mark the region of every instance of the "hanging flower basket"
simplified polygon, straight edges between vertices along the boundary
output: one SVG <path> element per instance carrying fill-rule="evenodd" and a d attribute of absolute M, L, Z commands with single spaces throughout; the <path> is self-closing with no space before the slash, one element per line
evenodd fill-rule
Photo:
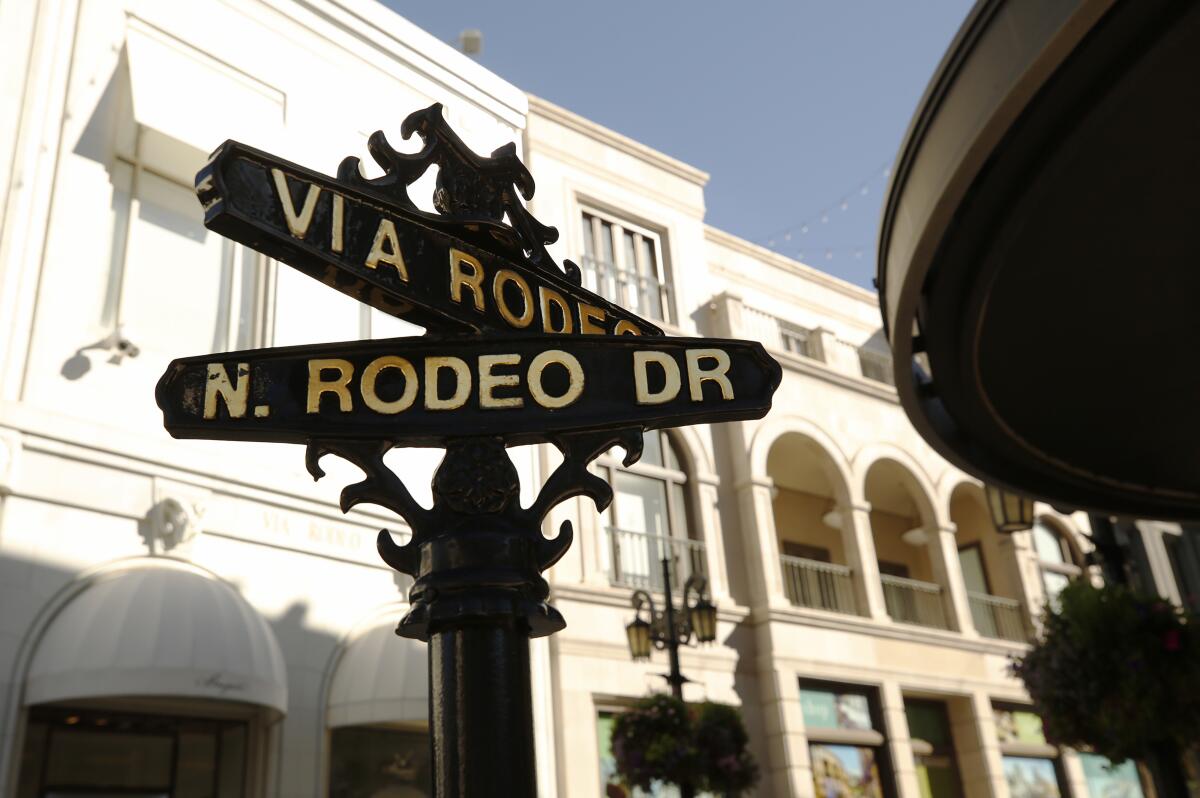
<path fill-rule="evenodd" d="M 1115 762 L 1145 757 L 1156 744 L 1172 741 L 1185 747 L 1200 741 L 1200 621 L 1162 599 L 1143 597 L 1122 586 L 1094 587 L 1083 580 L 1075 580 L 1058 595 L 1059 608 L 1046 614 L 1043 637 L 1024 658 L 1015 663 L 1012 671 L 1022 679 L 1041 717 L 1048 742 L 1089 748 Z"/>
<path fill-rule="evenodd" d="M 758 778 L 758 768 L 746 747 L 749 738 L 736 708 L 708 702 L 693 708 L 668 695 L 653 695 L 639 701 L 628 711 L 618 716 L 613 729 L 612 748 L 617 770 L 627 786 L 649 790 L 654 782 L 664 782 L 722 794 L 744 792 L 754 785 Z"/>

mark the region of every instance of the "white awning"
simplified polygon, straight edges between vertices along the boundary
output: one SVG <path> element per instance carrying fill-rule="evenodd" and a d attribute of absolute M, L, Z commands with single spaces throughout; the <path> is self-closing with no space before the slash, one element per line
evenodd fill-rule
<path fill-rule="evenodd" d="M 287 691 L 284 658 L 266 621 L 228 585 L 187 566 L 162 562 L 100 576 L 67 604 L 51 622 L 35 651 L 26 682 L 25 704 L 105 697 L 186 697 L 248 702 L 286 713 Z"/>
<path fill-rule="evenodd" d="M 137 19 L 129 19 L 125 46 L 128 60 L 133 116 L 144 129 L 142 152 L 134 153 L 159 170 L 181 156 L 178 144 L 192 148 L 202 164 L 204 157 L 227 139 L 234 138 L 260 147 L 276 141 L 283 128 L 285 98 L 282 92 L 221 61 Z"/>
<path fill-rule="evenodd" d="M 427 650 L 425 644 L 395 635 L 396 618 L 383 622 L 353 639 L 336 665 L 328 701 L 328 726 L 333 727 L 377 723 L 427 722 L 428 712 Z"/>

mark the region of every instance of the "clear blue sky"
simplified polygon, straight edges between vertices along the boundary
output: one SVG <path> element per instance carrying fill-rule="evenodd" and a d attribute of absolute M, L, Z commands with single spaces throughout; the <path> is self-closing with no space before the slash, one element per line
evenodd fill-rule
<path fill-rule="evenodd" d="M 485 47 L 478 61 L 513 84 L 712 174 L 706 193 L 708 223 L 784 253 L 869 288 L 874 272 L 878 222 L 889 167 L 925 86 L 970 7 L 969 0 L 814 0 L 787 2 L 683 2 L 679 0 L 616 0 L 606 3 L 385 0 L 390 7 L 440 39 L 453 42 L 464 27 L 483 30 Z"/>

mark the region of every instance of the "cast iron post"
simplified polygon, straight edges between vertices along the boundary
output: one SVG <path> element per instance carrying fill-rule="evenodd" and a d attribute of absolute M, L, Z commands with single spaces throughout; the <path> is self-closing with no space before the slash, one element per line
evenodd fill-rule
<path fill-rule="evenodd" d="M 669 567 L 669 558 L 665 555 L 661 561 L 664 583 L 664 595 L 666 626 L 666 635 L 665 642 L 668 652 L 670 669 L 667 680 L 671 687 L 673 696 L 682 701 L 683 697 L 682 687 L 688 680 L 682 675 L 679 660 L 679 638 L 677 633 Z"/>

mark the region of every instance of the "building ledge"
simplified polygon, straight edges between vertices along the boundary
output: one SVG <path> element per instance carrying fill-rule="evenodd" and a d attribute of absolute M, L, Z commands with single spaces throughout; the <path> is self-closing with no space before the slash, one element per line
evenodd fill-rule
<path fill-rule="evenodd" d="M 797 607 L 764 608 L 753 608 L 750 613 L 750 623 L 755 626 L 763 623 L 810 626 L 844 632 L 864 634 L 876 637 L 957 649 L 979 653 L 1006 656 L 1021 655 L 1029 650 L 1029 645 L 996 639 L 974 636 L 966 636 L 960 633 L 885 621 L 877 621 L 862 617 Z"/>

